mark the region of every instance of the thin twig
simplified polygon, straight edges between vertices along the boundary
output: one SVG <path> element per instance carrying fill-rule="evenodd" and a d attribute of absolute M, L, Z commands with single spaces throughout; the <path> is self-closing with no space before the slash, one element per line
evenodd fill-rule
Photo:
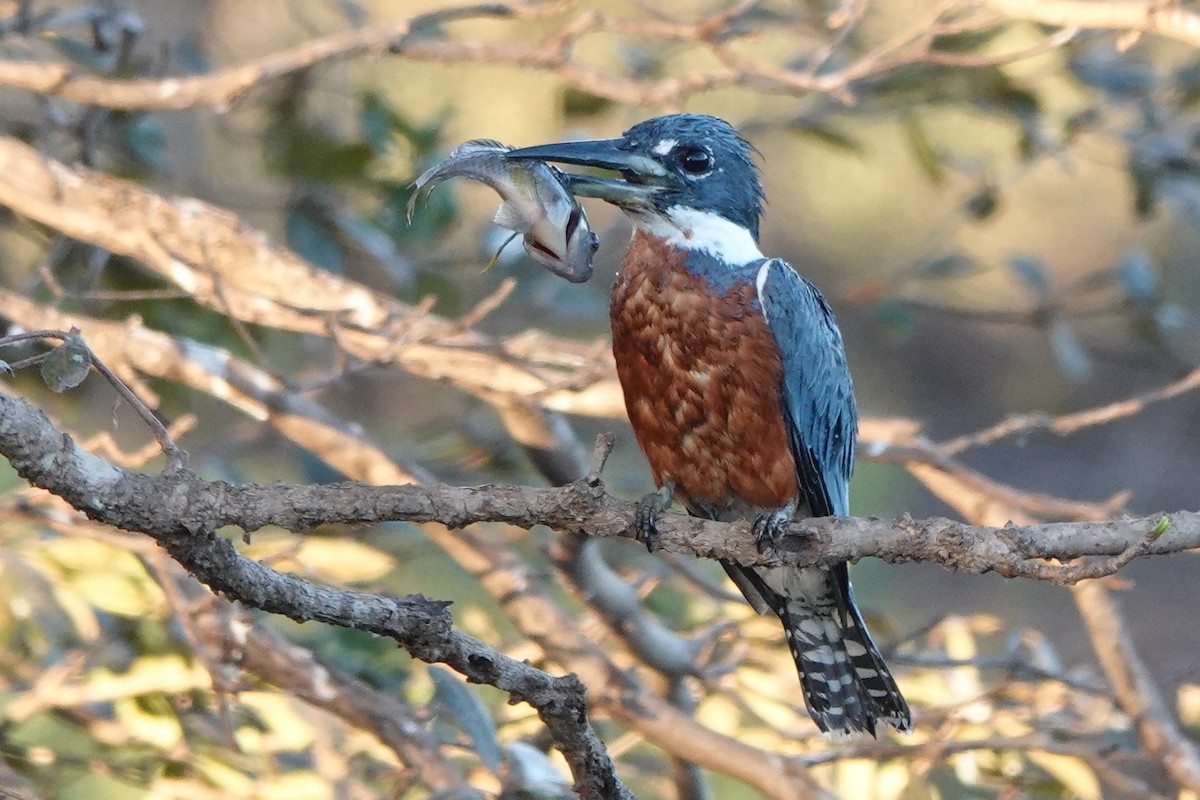
<path fill-rule="evenodd" d="M 1200 387 L 1200 369 L 1195 369 L 1182 378 L 1162 387 L 1115 402 L 1073 413 L 1059 416 L 1040 414 L 1029 414 L 1012 416 L 988 428 L 958 437 L 936 445 L 939 450 L 949 456 L 956 455 L 970 448 L 992 444 L 1003 439 L 1040 430 L 1046 430 L 1059 435 L 1072 434 L 1084 429 L 1110 423 L 1139 413 L 1149 406 L 1181 395 Z"/>
<path fill-rule="evenodd" d="M 135 411 L 149 427 L 160 447 L 167 458 L 167 468 L 172 471 L 185 468 L 187 459 L 186 453 L 177 446 L 165 426 L 137 395 L 90 350 L 79 334 L 58 330 L 39 330 L 6 335 L 0 338 L 0 347 L 27 341 L 50 338 L 65 342 L 76 340 L 87 349 L 91 366 L 97 370 Z M 33 363 L 42 356 L 35 356 L 34 359 L 26 359 L 27 363 Z"/>

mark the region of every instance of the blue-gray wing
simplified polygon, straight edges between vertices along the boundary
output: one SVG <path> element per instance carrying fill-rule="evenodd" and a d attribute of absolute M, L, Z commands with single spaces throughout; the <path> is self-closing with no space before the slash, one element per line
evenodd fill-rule
<path fill-rule="evenodd" d="M 781 398 L 799 483 L 813 516 L 849 516 L 848 482 L 853 468 L 857 423 L 856 404 L 842 338 L 831 309 L 819 291 L 781 259 L 767 259 L 759 266 L 756 277 L 759 302 L 782 357 L 783 372 Z"/>

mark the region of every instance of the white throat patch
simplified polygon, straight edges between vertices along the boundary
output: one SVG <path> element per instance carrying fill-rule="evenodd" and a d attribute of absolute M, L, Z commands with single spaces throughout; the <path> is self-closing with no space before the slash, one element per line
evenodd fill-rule
<path fill-rule="evenodd" d="M 647 212 L 632 215 L 635 227 L 680 249 L 701 250 L 728 263 L 740 265 L 763 258 L 763 255 L 749 230 L 714 213 L 674 205 L 663 213 Z"/>

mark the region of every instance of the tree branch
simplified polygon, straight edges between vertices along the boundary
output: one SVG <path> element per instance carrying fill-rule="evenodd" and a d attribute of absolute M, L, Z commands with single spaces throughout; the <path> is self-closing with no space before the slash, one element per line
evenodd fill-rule
<path fill-rule="evenodd" d="M 197 303 L 247 323 L 331 338 L 348 354 L 367 361 L 393 363 L 412 375 L 450 382 L 461 389 L 483 396 L 505 393 L 537 397 L 547 407 L 562 411 L 613 417 L 623 416 L 623 404 L 609 354 L 602 355 L 603 374 L 581 387 L 577 385 L 580 370 L 595 371 L 596 354 L 580 343 L 538 333 L 499 341 L 315 267 L 285 249 L 273 246 L 265 234 L 244 224 L 228 212 L 195 199 L 162 196 L 133 182 L 47 158 L 13 137 L 0 137 L 0 204 L 76 239 L 134 259 L 165 280 L 189 292 Z"/>
<path fill-rule="evenodd" d="M 60 496 L 92 518 L 120 528 L 151 533 L 168 547 L 232 524 L 248 532 L 270 525 L 297 532 L 327 523 L 438 522 L 452 528 L 480 522 L 502 522 L 526 529 L 541 524 L 568 533 L 630 537 L 635 504 L 609 496 L 594 478 L 554 489 L 508 486 L 454 487 L 442 485 L 370 486 L 354 482 L 319 485 L 236 485 L 204 481 L 184 469 L 154 476 L 121 469 L 82 450 L 56 431 L 43 413 L 19 398 L 0 395 L 0 450 L 27 481 Z M 719 523 L 671 513 L 660 522 L 662 549 L 751 565 L 814 565 L 874 556 L 889 562 L 929 561 L 957 571 L 976 573 L 994 571 L 1007 576 L 1026 574 L 1030 560 L 1090 556 L 1122 556 L 1134 548 L 1147 555 L 1175 553 L 1200 546 L 1200 512 L 1181 512 L 1145 518 L 1059 523 L 991 528 L 942 519 L 818 518 L 792 523 L 775 553 L 758 553 L 747 522 Z M 1065 583 L 1077 581 L 1079 568 L 1046 568 L 1030 576 Z M 229 563 L 248 580 L 255 580 L 251 566 Z M 272 597 L 260 594 L 255 605 L 272 602 Z M 1094 569 L 1082 577 L 1098 577 Z"/>
<path fill-rule="evenodd" d="M 1128 634 L 1124 617 L 1107 588 L 1100 581 L 1070 587 L 1072 598 L 1084 622 L 1094 650 L 1122 710 L 1135 721 L 1140 739 L 1146 749 L 1161 761 L 1165 770 L 1178 784 L 1195 792 L 1200 790 L 1200 754 L 1175 721 Z M 995 522 L 1005 517 L 1032 524 L 1033 518 L 1016 509 L 993 503 L 979 503 L 980 497 L 971 498 L 964 493 L 951 494 L 926 481 L 927 486 L 966 517 L 978 522 Z M 1143 536 L 1140 541 L 1131 540 L 1123 552 L 1154 545 L 1156 538 Z M 1116 554 L 1113 559 L 1122 560 L 1122 554 Z"/>
<path fill-rule="evenodd" d="M 986 0 L 986 6 L 1007 17 L 1056 26 L 1154 33 L 1200 48 L 1200 16 L 1174 2 L 1158 0 L 1044 0 Z"/>
<path fill-rule="evenodd" d="M 745 781 L 773 800 L 826 797 L 802 765 L 710 729 L 661 699 L 638 678 L 617 664 L 574 624 L 543 579 L 501 538 L 482 526 L 469 526 L 452 532 L 440 525 L 424 525 L 423 533 L 473 576 L 519 630 L 553 662 L 580 675 L 588 688 L 589 704 L 672 755 Z M 67 316 L 0 290 L 0 313 L 33 326 L 76 324 L 87 331 L 93 348 L 113 365 L 185 384 L 228 403 L 253 418 L 266 421 L 286 437 L 350 478 L 378 485 L 427 480 L 419 465 L 400 466 L 368 437 L 307 398 L 280 391 L 273 380 L 252 365 L 220 349 L 149 330 L 135 320 L 119 324 L 71 315 Z M 536 430 L 519 439 L 528 447 L 537 447 Z"/>
<path fill-rule="evenodd" d="M 1123 616 L 1112 594 L 1100 582 L 1073 587 L 1078 609 L 1093 643 L 1094 649 L 1121 707 L 1134 719 L 1140 737 L 1148 749 L 1160 758 L 1166 771 L 1178 784 L 1194 793 L 1200 790 L 1200 753 L 1184 733 L 1155 685 L 1147 667 L 1137 652 L 1123 620 Z"/>
<path fill-rule="evenodd" d="M 123 470 L 79 448 L 71 438 L 58 432 L 42 412 L 20 399 L 0 394 L 0 448 L 15 469 L 31 483 L 51 491 L 97 520 L 149 534 L 192 574 L 213 589 L 247 605 L 299 621 L 316 620 L 392 638 L 419 660 L 449 665 L 475 682 L 490 684 L 533 706 L 571 767 L 580 796 L 587 799 L 632 798 L 621 783 L 602 744 L 587 721 L 583 684 L 573 675 L 556 678 L 494 650 L 473 637 L 454 631 L 446 605 L 420 596 L 394 598 L 321 586 L 277 571 L 238 554 L 230 542 L 216 534 L 223 507 L 233 510 L 239 501 L 226 493 L 235 487 L 202 481 L 184 469 L 154 477 Z M 181 511 L 199 501 L 195 514 L 184 513 L 172 519 L 152 510 L 161 503 Z M 184 475 L 183 481 L 156 484 L 170 473 Z"/>
<path fill-rule="evenodd" d="M 439 10 L 384 24 L 327 36 L 269 56 L 258 61 L 201 75 L 189 75 L 160 79 L 117 79 L 77 72 L 75 67 L 62 63 L 8 60 L 0 61 L 0 85 L 58 97 L 78 103 L 123 110 L 180 110 L 203 106 L 227 108 L 256 86 L 333 59 L 392 48 L 403 50 L 413 30 L 458 19 L 530 16 L 532 11 L 520 4 L 489 3 Z"/>

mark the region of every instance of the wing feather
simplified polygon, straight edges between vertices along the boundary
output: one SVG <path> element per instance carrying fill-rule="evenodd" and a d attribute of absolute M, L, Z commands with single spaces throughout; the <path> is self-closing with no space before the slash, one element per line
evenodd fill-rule
<path fill-rule="evenodd" d="M 857 415 L 853 386 L 845 355 L 843 342 L 832 311 L 821 293 L 782 259 L 767 259 L 759 266 L 756 283 L 759 302 L 782 358 L 781 400 L 800 486 L 813 516 L 849 516 L 848 485 L 853 466 L 857 427 Z"/>

